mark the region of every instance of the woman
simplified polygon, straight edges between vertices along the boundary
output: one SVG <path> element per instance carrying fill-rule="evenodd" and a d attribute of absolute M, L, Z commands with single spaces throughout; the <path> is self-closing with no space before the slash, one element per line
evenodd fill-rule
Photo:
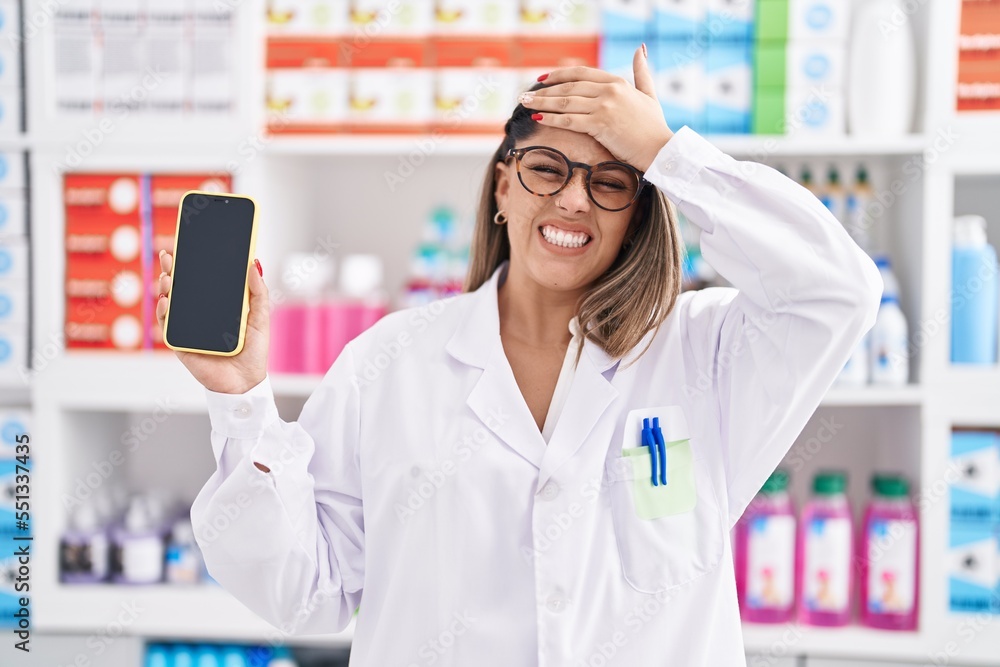
<path fill-rule="evenodd" d="M 465 294 L 426 309 L 395 312 L 347 346 L 292 424 L 279 420 L 267 376 L 268 300 L 260 269 L 250 272 L 250 326 L 245 349 L 233 358 L 180 354 L 181 360 L 207 389 L 217 467 L 192 506 L 192 519 L 211 574 L 248 607 L 289 633 L 331 633 L 345 628 L 360 602 L 351 665 L 736 665 L 744 662 L 728 531 L 800 432 L 860 338 L 873 324 L 882 290 L 878 271 L 826 209 L 806 190 L 765 166 L 732 160 L 687 128 L 672 133 L 662 115 L 642 48 L 634 58 L 635 86 L 605 72 L 579 67 L 556 70 L 520 102 L 485 180 Z M 700 229 L 703 256 L 736 287 L 679 294 L 681 247 L 668 198 Z M 642 419 L 658 419 L 664 447 L 644 441 Z M 162 255 L 161 292 L 169 289 L 170 256 Z"/>

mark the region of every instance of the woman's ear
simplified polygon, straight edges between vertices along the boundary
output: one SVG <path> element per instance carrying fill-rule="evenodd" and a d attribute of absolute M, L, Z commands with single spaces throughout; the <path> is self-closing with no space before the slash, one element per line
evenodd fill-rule
<path fill-rule="evenodd" d="M 504 162 L 497 162 L 494 167 L 495 169 L 495 187 L 494 194 L 496 205 L 498 210 L 505 210 L 506 206 L 506 201 L 509 191 L 510 182 L 509 177 L 508 164 Z"/>

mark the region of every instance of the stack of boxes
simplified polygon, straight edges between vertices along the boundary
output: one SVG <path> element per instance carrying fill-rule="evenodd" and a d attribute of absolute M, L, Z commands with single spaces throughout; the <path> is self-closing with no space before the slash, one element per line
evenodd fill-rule
<path fill-rule="evenodd" d="M 1000 433 L 995 431 L 957 430 L 952 433 L 951 458 L 947 471 L 951 474 L 949 544 L 947 564 L 949 580 L 949 609 L 953 612 L 1000 614 Z"/>
<path fill-rule="evenodd" d="M 754 70 L 752 128 L 753 134 L 802 134 L 841 135 L 845 133 L 845 101 L 847 48 L 850 3 L 839 0 L 756 0 L 756 18 L 753 42 L 753 58 Z"/>
<path fill-rule="evenodd" d="M 25 469 L 31 467 L 28 410 L 2 408 L 0 412 L 0 581 L 4 582 L 0 589 L 0 627 L 17 628 L 24 618 L 24 613 L 21 598 L 29 598 L 30 592 L 26 586 L 31 582 L 24 578 L 16 551 L 19 547 L 33 544 L 30 540 L 14 538 L 30 538 L 33 533 L 31 523 L 32 509 L 29 503 L 27 513 L 23 500 L 18 510 L 18 495 L 25 496 Z M 25 524 L 17 524 L 18 519 L 24 520 Z M 18 444 L 27 445 L 19 451 Z"/>
<path fill-rule="evenodd" d="M 0 383 L 20 383 L 24 381 L 23 372 L 27 365 L 29 332 L 29 260 L 26 213 L 26 155 L 21 152 L 0 152 Z"/>
<path fill-rule="evenodd" d="M 979 110 L 1000 110 L 1000 1 L 962 0 L 960 31 L 958 40 L 959 52 L 958 56 L 957 107 L 958 111 Z"/>
<path fill-rule="evenodd" d="M 519 3 L 491 0 L 318 0 L 308 3 L 272 0 L 268 9 L 266 105 L 270 133 L 423 133 L 431 131 L 475 133 L 498 132 L 516 103 L 517 94 L 549 68 L 574 64 L 597 65 L 596 0 L 523 0 Z"/>
<path fill-rule="evenodd" d="M 155 302 L 158 295 L 157 281 L 160 271 L 157 256 L 160 249 L 173 250 L 178 205 L 184 192 L 190 190 L 226 192 L 231 190 L 230 175 L 68 174 L 64 178 L 66 277 L 65 335 L 67 348 L 134 350 L 144 348 L 165 348 L 155 315 Z"/>

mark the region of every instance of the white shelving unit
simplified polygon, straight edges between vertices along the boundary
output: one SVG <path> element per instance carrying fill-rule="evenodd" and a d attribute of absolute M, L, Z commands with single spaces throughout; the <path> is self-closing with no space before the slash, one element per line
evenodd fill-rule
<path fill-rule="evenodd" d="M 37 631 L 88 635 L 106 628 L 125 602 L 135 602 L 144 612 L 124 632 L 131 637 L 198 638 L 266 642 L 274 638 L 274 630 L 217 587 L 66 586 L 58 583 L 57 546 L 63 523 L 65 498 L 98 461 L 119 445 L 124 431 L 161 411 L 169 416 L 114 473 L 136 489 L 174 487 L 190 498 L 213 469 L 203 391 L 169 353 L 67 353 L 62 350 L 64 252 L 60 166 L 68 148 L 92 123 L 70 123 L 48 116 L 45 95 L 51 30 L 43 27 L 40 38 L 26 41 L 29 135 L 0 141 L 2 148 L 31 150 L 34 367 L 29 390 L 35 415 L 33 501 L 36 530 L 33 611 Z M 270 280 L 280 274 L 280 260 L 288 251 L 316 249 L 330 238 L 341 252 L 378 252 L 386 258 L 388 285 L 399 285 L 424 212 L 443 202 L 462 212 L 472 212 L 483 168 L 500 137 L 450 136 L 442 139 L 415 173 L 396 189 L 388 189 L 383 176 L 417 145 L 418 137 L 266 137 L 261 152 L 241 150 L 251 138 L 264 138 L 262 117 L 253 101 L 262 99 L 263 0 L 239 4 L 244 103 L 235 118 L 223 122 L 166 122 L 137 117 L 125 119 L 76 170 L 179 172 L 224 170 L 236 164 L 235 190 L 255 193 L 264 214 L 258 253 Z M 903 290 L 904 309 L 914 333 L 949 309 L 950 235 L 956 179 L 971 173 L 1000 179 L 1000 113 L 958 117 L 953 111 L 958 2 L 919 3 L 914 19 L 922 59 L 918 133 L 901 139 L 809 138 L 726 136 L 711 139 L 732 155 L 773 164 L 820 160 L 870 165 L 876 189 L 900 178 L 905 187 L 873 232 L 894 260 Z M 893 466 L 910 475 L 919 494 L 935 488 L 946 462 L 952 426 L 1000 426 L 1000 369 L 954 370 L 948 363 L 949 334 L 945 328 L 927 335 L 913 357 L 913 385 L 897 389 L 831 389 L 818 413 L 847 421 L 846 430 L 796 471 L 793 494 L 800 495 L 813 469 L 832 463 L 852 467 L 852 494 L 862 499 L 872 466 Z M 967 617 L 948 614 L 945 565 L 948 507 L 946 498 L 927 503 L 921 514 L 921 607 L 918 633 L 882 632 L 854 626 L 840 629 L 745 625 L 747 652 L 780 658 L 792 656 L 907 660 L 922 665 L 953 641 L 961 647 L 949 664 L 996 665 L 1000 651 L 1000 619 L 992 618 L 966 642 Z M 292 420 L 321 377 L 274 376 L 282 416 Z M 286 640 L 340 646 L 350 641 L 351 628 L 337 636 Z M 809 425 L 789 456 L 799 454 L 811 433 Z"/>

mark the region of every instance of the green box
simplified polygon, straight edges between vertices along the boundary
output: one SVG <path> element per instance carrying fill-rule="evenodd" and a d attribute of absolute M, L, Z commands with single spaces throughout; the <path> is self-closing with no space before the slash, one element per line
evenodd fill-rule
<path fill-rule="evenodd" d="M 756 7 L 756 15 L 754 40 L 759 41 L 787 41 L 788 37 L 789 7 L 789 0 L 758 0 Z"/>
<path fill-rule="evenodd" d="M 751 130 L 752 134 L 775 135 L 785 134 L 785 88 L 755 88 L 752 106 Z"/>
<path fill-rule="evenodd" d="M 754 82 L 755 89 L 768 88 L 785 88 L 787 72 L 787 44 L 783 42 L 768 41 L 755 43 L 753 56 Z"/>

